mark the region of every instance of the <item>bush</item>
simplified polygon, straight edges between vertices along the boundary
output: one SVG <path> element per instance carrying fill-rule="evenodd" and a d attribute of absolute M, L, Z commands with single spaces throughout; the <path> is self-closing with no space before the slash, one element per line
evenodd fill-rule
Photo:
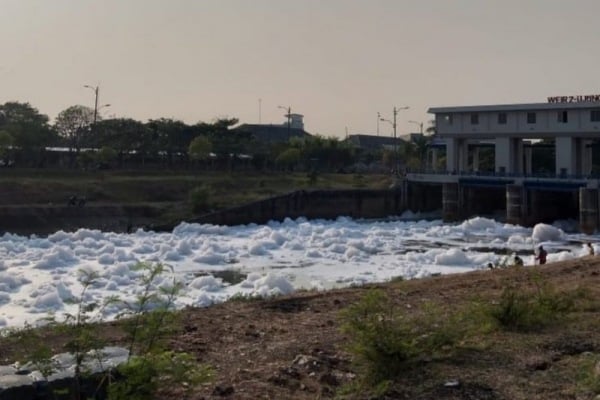
<path fill-rule="evenodd" d="M 499 302 L 490 308 L 489 315 L 504 329 L 516 331 L 532 331 L 541 329 L 558 321 L 575 307 L 575 300 L 583 294 L 581 291 L 561 292 L 556 291 L 538 276 L 533 276 L 534 287 L 529 289 L 524 287 L 508 286 L 504 288 Z"/>
<path fill-rule="evenodd" d="M 202 186 L 198 186 L 191 190 L 189 197 L 192 209 L 194 213 L 198 213 L 206 211 L 211 207 L 209 202 L 210 196 L 210 192 L 206 187 Z"/>
<path fill-rule="evenodd" d="M 598 354 L 588 353 L 584 353 L 582 358 L 579 362 L 577 370 L 578 374 L 577 379 L 579 386 L 586 390 L 591 392 L 596 395 L 600 393 L 600 357 Z"/>
<path fill-rule="evenodd" d="M 416 362 L 437 357 L 452 351 L 456 343 L 467 334 L 467 324 L 460 323 L 461 315 L 445 315 L 435 307 L 428 305 L 410 315 L 399 312 L 399 310 L 381 290 L 371 290 L 361 300 L 344 311 L 342 315 L 344 332 L 350 335 L 349 349 L 356 357 L 356 361 L 366 384 L 370 387 L 385 387 L 385 381 L 393 379 Z"/>

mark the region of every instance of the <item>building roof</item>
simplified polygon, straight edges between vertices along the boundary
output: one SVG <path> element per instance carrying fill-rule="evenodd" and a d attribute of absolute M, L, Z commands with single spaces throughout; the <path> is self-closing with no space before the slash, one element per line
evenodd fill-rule
<path fill-rule="evenodd" d="M 269 142 L 287 142 L 290 138 L 295 137 L 304 138 L 312 136 L 312 135 L 302 129 L 298 129 L 291 127 L 289 128 L 285 125 L 247 124 L 243 124 L 232 129 L 235 130 L 248 133 L 254 136 L 258 140 Z"/>
<path fill-rule="evenodd" d="M 392 147 L 396 141 L 396 144 L 404 142 L 404 139 L 399 137 L 394 141 L 394 137 L 384 136 L 380 136 L 361 134 L 356 134 L 350 135 L 345 140 L 349 142 L 358 147 L 368 149 L 378 149 Z"/>
<path fill-rule="evenodd" d="M 591 109 L 596 108 L 600 109 L 600 102 L 596 101 L 584 101 L 580 102 L 565 102 L 513 104 L 485 105 L 473 106 L 461 106 L 435 107 L 429 108 L 428 112 L 433 114 L 454 113 L 490 112 L 526 111 L 558 110 L 573 109 Z"/>

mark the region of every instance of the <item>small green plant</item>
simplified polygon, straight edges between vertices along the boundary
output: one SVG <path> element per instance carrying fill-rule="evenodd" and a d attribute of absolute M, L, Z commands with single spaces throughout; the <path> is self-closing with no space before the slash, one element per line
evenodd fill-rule
<path fill-rule="evenodd" d="M 582 357 L 578 364 L 577 371 L 577 381 L 579 386 L 583 389 L 591 392 L 596 395 L 600 393 L 600 358 L 599 354 L 587 353 L 582 355 Z"/>
<path fill-rule="evenodd" d="M 170 268 L 161 264 L 138 263 L 134 268 L 140 275 L 141 293 L 132 301 L 124 301 L 126 311 L 119 317 L 127 317 L 124 321 L 128 339 L 129 356 L 127 362 L 117 367 L 118 379 L 108 387 L 109 398 L 113 400 L 136 399 L 153 399 L 159 386 L 170 387 L 177 384 L 189 389 L 211 378 L 212 370 L 208 367 L 200 364 L 187 353 L 168 351 L 164 339 L 178 328 L 178 317 L 173 311 L 175 301 L 183 285 L 173 278 L 172 284 L 157 286 L 157 279 Z"/>
<path fill-rule="evenodd" d="M 52 359 L 53 354 L 51 349 L 47 342 L 43 340 L 40 330 L 27 323 L 24 327 L 19 329 L 12 329 L 11 331 L 3 332 L 3 335 L 8 338 L 19 347 L 22 358 L 36 370 L 40 372 L 45 380 L 54 372 L 58 366 L 55 360 Z M 52 326 L 52 321 L 45 328 L 46 330 Z"/>
<path fill-rule="evenodd" d="M 427 305 L 411 313 L 403 312 L 394 304 L 382 290 L 371 290 L 357 303 L 342 312 L 343 331 L 350 336 L 349 350 L 354 354 L 365 385 L 370 389 L 387 387 L 385 382 L 393 379 L 419 361 L 434 358 L 451 352 L 458 341 L 467 334 L 467 327 L 459 321 L 460 315 L 446 315 L 438 308 L 432 305 Z"/>
<path fill-rule="evenodd" d="M 364 176 L 361 174 L 357 174 L 353 175 L 353 186 L 357 188 L 361 188 L 366 186 Z"/>
<path fill-rule="evenodd" d="M 198 213 L 207 211 L 210 207 L 210 194 L 209 189 L 204 186 L 198 186 L 191 190 L 189 197 L 190 202 L 192 209 L 194 213 Z"/>
<path fill-rule="evenodd" d="M 542 329 L 558 321 L 568 313 L 574 309 L 576 299 L 582 296 L 583 292 L 579 290 L 568 292 L 558 292 L 539 276 L 531 274 L 532 288 L 509 285 L 504 288 L 499 301 L 490 308 L 489 314 L 497 323 L 501 327 L 507 330 L 520 331 L 532 331 Z"/>
<path fill-rule="evenodd" d="M 72 390 L 67 390 L 74 400 L 80 399 L 89 394 L 84 394 L 83 384 L 99 383 L 93 391 L 100 393 L 107 391 L 109 400 L 140 399 L 153 399 L 159 388 L 170 388 L 178 386 L 188 391 L 211 378 L 212 371 L 209 367 L 200 364 L 189 354 L 182 352 L 173 352 L 166 348 L 165 338 L 178 328 L 177 314 L 173 312 L 174 304 L 182 285 L 173 278 L 172 284 L 166 284 L 163 276 L 170 268 L 161 264 L 139 263 L 131 268 L 138 273 L 141 289 L 140 294 L 130 300 L 124 300 L 114 297 L 107 298 L 102 306 L 95 302 L 87 301 L 87 291 L 99 277 L 95 272 L 80 271 L 79 281 L 82 285 L 81 294 L 70 301 L 76 304 L 76 313 L 67 314 L 64 322 L 56 323 L 52 317 L 48 318 L 49 324 L 45 326 L 45 333 L 51 327 L 68 339 L 64 348 L 74 356 L 74 382 Z M 96 325 L 101 321 L 104 306 L 119 304 L 126 310 L 118 316 L 125 319 L 121 322 L 127 334 L 128 360 L 115 369 L 107 368 L 101 377 L 91 380 L 85 366 L 87 361 L 96 360 L 101 366 L 103 362 L 102 350 L 104 343 Z M 56 370 L 50 347 L 45 344 L 41 331 L 29 326 L 7 334 L 24 348 L 25 361 L 31 363 L 46 378 Z"/>

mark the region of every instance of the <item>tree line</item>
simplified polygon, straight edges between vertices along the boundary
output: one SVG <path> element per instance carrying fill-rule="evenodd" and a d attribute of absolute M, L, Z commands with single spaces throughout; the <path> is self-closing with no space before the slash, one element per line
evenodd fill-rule
<path fill-rule="evenodd" d="M 390 151 L 360 149 L 343 140 L 318 136 L 303 138 L 292 138 L 285 142 L 269 142 L 259 140 L 250 133 L 231 128 L 239 122 L 236 118 L 222 118 L 209 123 L 203 122 L 187 124 L 179 120 L 168 118 L 151 119 L 143 122 L 130 118 L 118 118 L 104 119 L 94 115 L 94 109 L 80 105 L 74 105 L 60 112 L 52 124 L 50 119 L 28 103 L 16 102 L 6 102 L 0 106 L 0 161 L 3 166 L 14 165 L 20 167 L 109 168 L 133 168 L 146 167 L 231 169 L 242 168 L 319 171 L 349 171 L 358 164 L 367 165 L 377 164 L 386 169 L 391 168 L 394 158 Z M 407 166 L 421 163 L 426 142 L 401 144 L 399 153 Z"/>

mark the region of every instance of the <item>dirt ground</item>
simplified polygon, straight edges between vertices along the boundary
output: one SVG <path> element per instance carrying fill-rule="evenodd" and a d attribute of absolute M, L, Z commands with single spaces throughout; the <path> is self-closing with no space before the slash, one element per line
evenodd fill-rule
<path fill-rule="evenodd" d="M 347 348 L 348 339 L 340 328 L 340 312 L 374 287 L 384 289 L 394 300 L 397 306 L 411 313 L 425 303 L 436 303 L 451 311 L 476 300 L 484 302 L 496 301 L 507 284 L 530 284 L 533 271 L 558 290 L 570 290 L 583 287 L 589 292 L 591 300 L 587 307 L 571 314 L 565 321 L 537 333 L 513 333 L 495 330 L 464 344 L 452 357 L 425 362 L 404 372 L 387 393 L 378 399 L 472 399 L 509 400 L 594 399 L 596 394 L 581 381 L 586 361 L 600 355 L 600 302 L 600 257 L 585 257 L 577 260 L 538 266 L 481 271 L 323 292 L 308 292 L 267 300 L 238 300 L 206 308 L 184 310 L 180 331 L 169 340 L 173 350 L 187 351 L 215 369 L 214 380 L 194 390 L 191 399 L 309 399 L 344 398 L 361 399 L 374 398 L 362 393 L 339 394 L 357 378 L 357 369 Z M 9 347 L 1 346 L 0 359 L 7 361 L 15 356 Z M 185 398 L 174 388 L 161 395 L 166 399 Z M 111 332 L 115 343 L 120 339 L 113 323 L 105 327 Z"/>

